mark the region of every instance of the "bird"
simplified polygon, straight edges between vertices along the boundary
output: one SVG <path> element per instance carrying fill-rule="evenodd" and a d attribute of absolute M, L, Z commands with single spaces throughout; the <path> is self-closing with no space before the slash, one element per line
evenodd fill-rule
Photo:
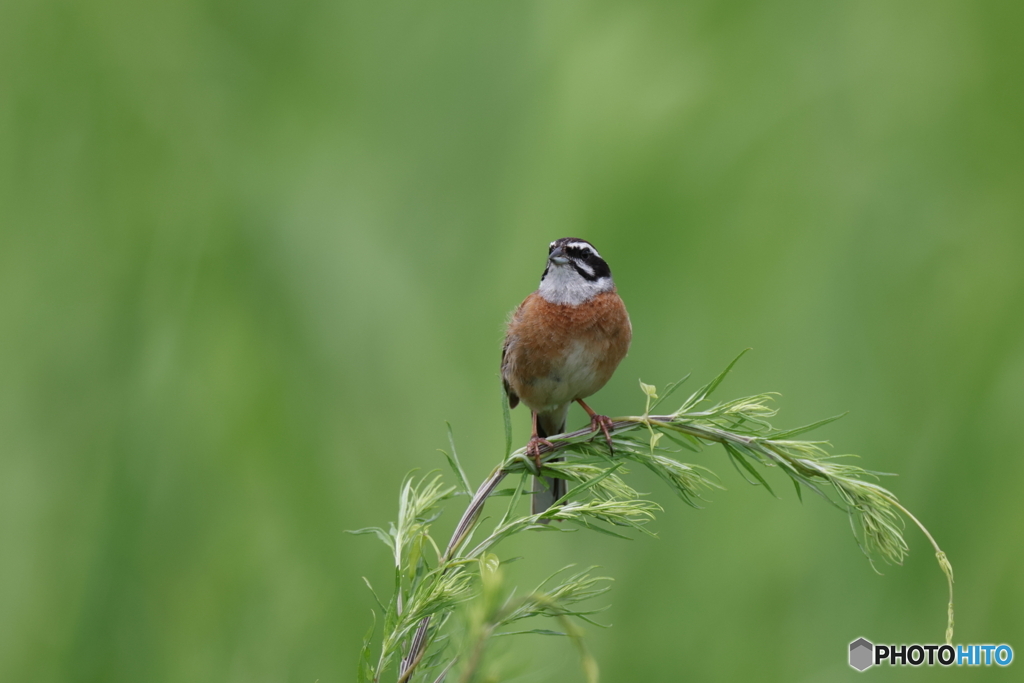
<path fill-rule="evenodd" d="M 591 243 L 583 239 L 566 237 L 550 242 L 546 264 L 538 289 L 527 297 L 510 315 L 502 350 L 501 376 L 511 409 L 521 402 L 531 410 L 532 434 L 526 450 L 540 468 L 540 446 L 553 446 L 547 437 L 564 433 L 569 406 L 576 401 L 590 417 L 592 431 L 602 430 L 611 451 L 611 419 L 595 412 L 584 401 L 605 385 L 627 353 L 632 337 L 632 328 L 626 308 L 617 291 L 609 266 Z M 565 479 L 539 476 L 535 482 L 532 501 L 532 514 L 544 512 L 566 493 Z"/>

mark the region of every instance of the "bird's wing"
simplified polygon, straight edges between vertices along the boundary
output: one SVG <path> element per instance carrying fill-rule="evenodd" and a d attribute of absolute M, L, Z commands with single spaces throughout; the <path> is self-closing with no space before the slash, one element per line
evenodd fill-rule
<path fill-rule="evenodd" d="M 509 403 L 509 407 L 513 409 L 519 404 L 520 400 L 518 396 L 511 387 L 507 379 L 505 371 L 507 354 L 510 344 L 510 340 L 507 336 L 503 345 L 502 354 L 501 372 L 504 389 L 508 397 Z"/>
<path fill-rule="evenodd" d="M 501 373 L 504 389 L 508 397 L 509 403 L 509 407 L 513 409 L 521 402 L 519 397 L 512 388 L 508 380 L 508 372 L 507 367 L 509 360 L 509 351 L 514 342 L 514 338 L 511 332 L 511 327 L 522 308 L 523 304 L 520 304 L 513 312 L 510 317 L 509 329 L 506 333 L 502 348 Z"/>

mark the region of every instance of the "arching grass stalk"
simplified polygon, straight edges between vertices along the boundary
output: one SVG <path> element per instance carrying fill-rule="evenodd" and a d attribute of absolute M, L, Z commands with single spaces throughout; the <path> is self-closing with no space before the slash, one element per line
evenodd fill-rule
<path fill-rule="evenodd" d="M 719 487 L 716 476 L 704 467 L 680 462 L 668 444 L 699 452 L 708 444 L 719 444 L 743 478 L 774 493 L 759 467 L 778 467 L 791 479 L 799 497 L 805 487 L 847 512 L 855 538 L 869 560 L 901 565 L 907 550 L 900 513 L 912 520 L 931 541 L 950 588 L 946 640 L 951 643 L 953 632 L 953 573 L 947 558 L 926 528 L 886 489 L 868 479 L 880 476 L 826 451 L 827 443 L 794 438 L 831 422 L 839 416 L 792 430 L 777 430 L 767 421 L 776 414 L 770 393 L 710 405 L 709 398 L 735 364 L 739 356 L 719 376 L 690 395 L 674 413 L 656 414 L 652 412 L 687 379 L 669 385 L 660 397 L 655 387 L 640 383 L 647 400 L 643 415 L 615 418 L 612 428 L 614 455 L 610 458 L 603 440 L 595 440 L 589 428 L 550 438 L 554 446 L 542 446 L 541 473 L 523 448 L 512 452 L 511 427 L 505 405 L 506 457 L 475 492 L 443 552 L 430 535 L 431 524 L 440 514 L 439 505 L 457 492 L 469 495 L 471 489 L 454 450 L 446 455 L 457 480 L 457 487 L 444 487 L 440 475 L 428 475 L 417 481 L 410 475 L 402 484 L 398 523 L 351 532 L 376 535 L 391 549 L 395 566 L 394 588 L 387 604 L 376 598 L 384 622 L 378 657 L 370 657 L 372 631 L 364 641 L 359 671 L 360 681 L 377 683 L 397 660 L 397 683 L 442 681 L 454 670 L 462 681 L 473 681 L 490 638 L 524 632 L 568 636 L 581 643 L 569 616 L 590 622 L 591 611 L 580 609 L 579 602 L 604 592 L 600 579 L 585 572 L 572 574 L 551 590 L 542 586 L 525 596 L 500 596 L 500 563 L 493 550 L 504 539 L 527 530 L 559 533 L 581 528 L 621 537 L 632 529 L 653 536 L 645 525 L 663 508 L 638 494 L 625 480 L 627 462 L 639 464 L 654 472 L 686 503 L 697 508 L 703 490 Z M 532 475 L 565 478 L 571 485 L 559 504 L 539 514 L 521 514 L 519 502 L 528 495 Z M 562 625 L 562 631 L 539 629 L 510 632 L 500 630 L 528 616 L 556 618 Z M 494 523 L 484 524 L 480 515 L 487 500 L 508 497 L 504 513 Z M 459 605 L 472 600 L 464 628 L 453 628 L 452 617 Z M 589 680 L 597 681 L 597 666 L 580 644 L 581 660 Z M 497 489 L 507 477 L 518 478 L 514 488 Z M 562 525 L 540 523 L 557 519 Z M 562 460 L 550 462 L 556 452 Z"/>

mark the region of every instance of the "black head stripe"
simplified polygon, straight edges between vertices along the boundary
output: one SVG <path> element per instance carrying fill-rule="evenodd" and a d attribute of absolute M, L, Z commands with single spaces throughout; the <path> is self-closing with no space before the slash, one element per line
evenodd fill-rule
<path fill-rule="evenodd" d="M 595 271 L 592 275 L 590 271 L 583 267 L 575 260 L 571 260 L 570 262 L 577 273 L 586 280 L 592 282 L 598 280 L 599 276 Z"/>
<path fill-rule="evenodd" d="M 567 253 L 570 257 L 570 262 L 576 271 L 588 281 L 596 281 L 605 278 L 609 278 L 611 275 L 610 269 L 605 261 L 594 253 L 587 250 L 581 255 L 577 255 L 568 250 Z"/>
<path fill-rule="evenodd" d="M 594 251 L 585 247 L 574 245 L 565 247 L 566 256 L 583 261 L 588 261 L 589 258 L 595 255 Z"/>

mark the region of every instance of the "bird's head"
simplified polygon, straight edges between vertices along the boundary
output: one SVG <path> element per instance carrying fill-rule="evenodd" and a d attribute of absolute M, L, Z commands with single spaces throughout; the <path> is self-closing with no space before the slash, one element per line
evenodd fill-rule
<path fill-rule="evenodd" d="M 614 290 L 614 284 L 609 267 L 592 244 L 585 240 L 577 238 L 562 238 L 550 243 L 547 265 L 541 279 L 539 294 L 546 300 L 552 303 L 577 305 L 602 292 Z"/>

